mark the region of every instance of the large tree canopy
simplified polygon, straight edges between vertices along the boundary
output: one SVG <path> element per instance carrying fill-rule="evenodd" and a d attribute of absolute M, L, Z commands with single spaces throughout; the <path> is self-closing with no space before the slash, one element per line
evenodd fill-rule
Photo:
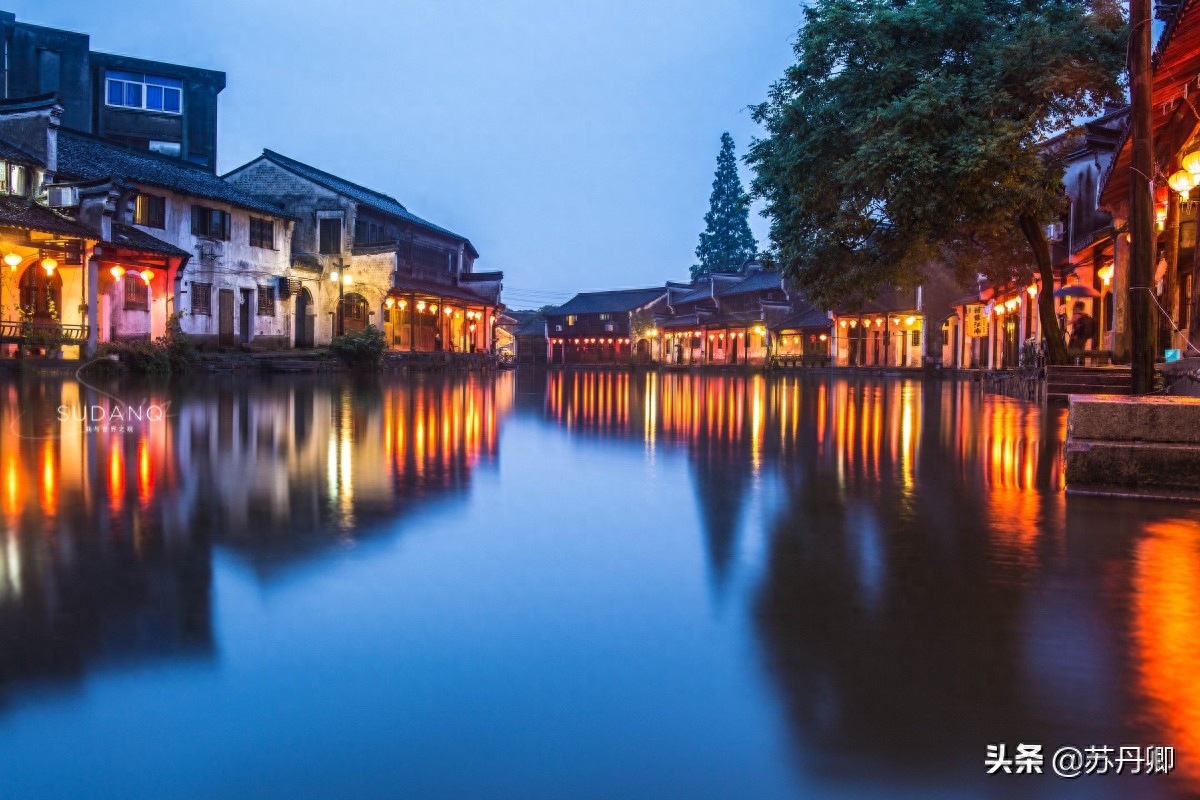
<path fill-rule="evenodd" d="M 753 142 L 747 161 L 757 170 L 753 190 L 766 201 L 774 249 L 782 267 L 814 301 L 828 306 L 872 295 L 886 287 L 918 284 L 927 265 L 935 261 L 956 267 L 963 276 L 980 271 L 1001 279 L 1027 277 L 1034 265 L 1049 275 L 1049 251 L 1039 227 L 1063 209 L 1062 165 L 1043 141 L 1120 97 L 1126 29 L 1120 6 L 1110 0 L 816 0 L 809 6 L 795 48 L 797 60 L 753 114 L 769 135 Z"/>
<path fill-rule="evenodd" d="M 701 234 L 696 253 L 699 263 L 692 267 L 692 278 L 705 274 L 736 271 L 746 260 L 756 256 L 758 245 L 748 224 L 749 196 L 744 192 L 737 170 L 734 141 L 726 131 L 722 136 L 710 201 L 710 210 L 705 216 L 706 230 Z"/>

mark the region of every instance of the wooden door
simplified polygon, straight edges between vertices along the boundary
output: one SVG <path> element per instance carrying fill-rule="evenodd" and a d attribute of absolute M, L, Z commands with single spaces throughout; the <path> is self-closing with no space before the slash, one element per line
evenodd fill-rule
<path fill-rule="evenodd" d="M 219 289 L 219 318 L 218 347 L 231 347 L 235 345 L 234 322 L 235 294 L 232 289 Z"/>

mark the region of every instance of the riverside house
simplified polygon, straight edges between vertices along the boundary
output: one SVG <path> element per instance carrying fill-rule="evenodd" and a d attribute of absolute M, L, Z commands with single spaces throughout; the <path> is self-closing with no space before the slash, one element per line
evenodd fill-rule
<path fill-rule="evenodd" d="M 771 351 L 771 328 L 794 312 L 792 302 L 781 278 L 775 271 L 751 261 L 736 272 L 703 276 L 689 283 L 667 283 L 665 303 L 656 310 L 655 323 L 661 333 L 664 362 L 674 364 L 736 364 L 765 363 Z"/>
<path fill-rule="evenodd" d="M 296 220 L 292 243 L 292 268 L 300 283 L 296 314 L 306 321 L 298 344 L 326 343 L 337 333 L 358 331 L 372 324 L 382 329 L 390 348 L 409 351 L 489 352 L 493 346 L 492 327 L 503 307 L 500 298 L 503 273 L 476 271 L 477 250 L 467 238 L 418 217 L 392 197 L 267 149 L 262 155 L 223 176 L 230 185 L 279 207 Z"/>
<path fill-rule="evenodd" d="M 135 277 L 149 306 L 153 286 L 185 264 L 190 254 L 127 223 L 121 214 L 130 190 L 110 177 L 76 184 L 60 182 L 59 148 L 62 107 L 52 95 L 0 103 L 0 271 L 0 344 L 9 355 L 21 348 L 76 358 L 94 352 L 98 344 L 110 338 L 115 317 L 112 276 L 116 270 Z M 150 322 L 148 309 L 141 320 L 148 334 Z"/>
<path fill-rule="evenodd" d="M 653 341 L 657 332 L 654 325 L 655 312 L 666 299 L 667 290 L 662 287 L 579 293 L 566 303 L 546 314 L 545 334 L 548 348 L 547 357 L 550 365 L 617 364 L 651 360 L 654 356 Z"/>
<path fill-rule="evenodd" d="M 298 327 L 291 298 L 294 281 L 289 281 L 292 219 L 276 207 L 224 181 L 205 168 L 170 156 L 117 144 L 86 134 L 63 130 L 58 135 L 59 180 L 81 188 L 99 183 L 111 185 L 117 193 L 114 219 L 123 231 L 135 231 L 141 240 L 160 240 L 184 256 L 158 269 L 136 269 L 137 265 L 116 265 L 101 278 L 102 311 L 98 321 L 111 339 L 151 338 L 164 334 L 167 315 L 180 311 L 182 328 L 202 348 L 243 346 L 282 348 L 291 347 Z"/>

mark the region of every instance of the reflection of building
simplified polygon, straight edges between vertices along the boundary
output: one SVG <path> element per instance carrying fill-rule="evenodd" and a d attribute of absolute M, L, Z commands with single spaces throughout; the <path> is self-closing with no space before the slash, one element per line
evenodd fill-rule
<path fill-rule="evenodd" d="M 278 383 L 210 382 L 170 394 L 158 389 L 136 399 L 142 420 L 128 423 L 131 432 L 89 431 L 84 416 L 132 416 L 125 404 L 69 381 L 20 382 L 0 386 L 0 642 L 0 701 L 13 681 L 75 678 L 96 665 L 114 661 L 209 653 L 212 648 L 210 593 L 212 546 L 234 548 L 264 574 L 346 543 L 348 538 L 388 532 L 400 518 L 467 489 L 474 471 L 497 457 L 499 420 L 508 412 L 512 374 L 492 378 L 357 385 L 301 380 Z"/>
<path fill-rule="evenodd" d="M 479 254 L 468 239 L 414 215 L 396 199 L 266 149 L 261 156 L 224 176 L 232 184 L 279 206 L 298 219 L 293 239 L 294 264 L 305 285 L 299 294 L 297 316 L 304 321 L 304 343 L 325 342 L 339 332 L 353 332 L 372 324 L 384 331 L 389 346 L 404 351 L 433 351 L 486 352 L 492 348 L 492 327 L 499 313 L 502 272 L 477 272 L 474 266 Z"/>
<path fill-rule="evenodd" d="M 70 418 L 95 405 L 107 414 L 115 407 L 108 398 L 82 390 L 74 383 L 43 380 L 32 384 L 10 384 L 0 389 L 0 625 L 0 701 L 15 682 L 79 679 L 90 669 L 124 661 L 208 655 L 213 648 L 210 615 L 211 555 L 206 536 L 182 536 L 160 517 L 155 499 L 178 488 L 177 473 L 163 458 L 170 446 L 170 433 L 163 424 L 146 425 L 136 437 L 86 435 L 83 422 L 58 420 L 63 406 Z"/>

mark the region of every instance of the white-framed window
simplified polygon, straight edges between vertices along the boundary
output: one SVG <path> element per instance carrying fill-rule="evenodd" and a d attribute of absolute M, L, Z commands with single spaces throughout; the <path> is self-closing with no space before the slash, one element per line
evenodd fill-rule
<path fill-rule="evenodd" d="M 607 321 L 611 319 L 611 313 L 602 313 L 598 315 L 600 321 Z"/>
<path fill-rule="evenodd" d="M 180 142 L 175 142 L 155 140 L 150 140 L 147 147 L 150 151 L 174 157 L 181 157 L 182 153 L 182 147 Z"/>
<path fill-rule="evenodd" d="M 576 323 L 578 318 L 577 315 L 568 315 L 566 318 L 566 322 L 568 326 L 574 326 Z"/>
<path fill-rule="evenodd" d="M 170 77 L 116 70 L 106 70 L 106 104 L 112 106 L 178 114 L 182 114 L 182 80 Z"/>

